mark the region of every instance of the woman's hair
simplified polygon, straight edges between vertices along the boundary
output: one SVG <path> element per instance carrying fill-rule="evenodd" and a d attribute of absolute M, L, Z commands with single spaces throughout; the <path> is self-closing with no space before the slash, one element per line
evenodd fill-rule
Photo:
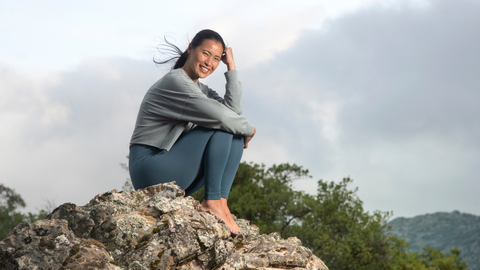
<path fill-rule="evenodd" d="M 161 54 L 168 55 L 169 59 L 161 61 L 157 61 L 153 59 L 154 63 L 159 64 L 164 64 L 176 60 L 176 62 L 172 69 L 175 69 L 183 67 L 188 57 L 188 47 L 183 53 L 177 46 L 172 43 L 168 41 L 167 37 L 165 35 L 164 40 L 166 44 L 161 44 L 157 46 L 157 48 Z M 194 49 L 200 45 L 201 45 L 204 40 L 214 40 L 222 44 L 224 51 L 226 47 L 222 37 L 216 32 L 212 30 L 206 29 L 202 30 L 196 34 L 190 43 L 192 49 Z"/>

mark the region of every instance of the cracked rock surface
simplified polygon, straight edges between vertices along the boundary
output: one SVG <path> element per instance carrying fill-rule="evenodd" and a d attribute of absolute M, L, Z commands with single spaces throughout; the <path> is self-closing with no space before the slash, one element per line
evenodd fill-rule
<path fill-rule="evenodd" d="M 237 223 L 242 229 L 243 235 L 232 238 L 227 225 L 210 212 L 201 210 L 199 202 L 190 197 L 184 197 L 184 191 L 173 182 L 152 186 L 142 190 L 118 192 L 114 190 L 95 196 L 85 207 L 69 203 L 61 205 L 45 218 L 34 223 L 20 223 L 0 244 L 0 269 L 11 270 L 37 270 L 72 269 L 81 270 L 100 269 L 123 270 L 216 269 L 233 270 L 250 269 L 312 269 L 328 270 L 324 263 L 307 248 L 302 246 L 300 240 L 294 237 L 282 239 L 278 233 L 259 235 L 258 228 L 245 220 L 237 219 Z"/>

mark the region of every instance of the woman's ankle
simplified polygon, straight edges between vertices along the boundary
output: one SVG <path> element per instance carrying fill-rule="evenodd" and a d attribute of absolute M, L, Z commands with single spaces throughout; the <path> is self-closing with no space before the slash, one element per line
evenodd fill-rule
<path fill-rule="evenodd" d="M 240 229 L 233 218 L 232 217 L 230 212 L 227 206 L 226 205 L 226 200 L 222 199 L 216 200 L 205 200 L 207 199 L 202 200 L 201 205 L 203 210 L 212 212 L 215 215 L 226 223 L 232 233 L 239 234 L 236 232 L 241 230 Z"/>
<path fill-rule="evenodd" d="M 222 203 L 220 199 L 216 200 L 207 199 L 203 199 L 201 203 L 202 209 L 206 210 L 207 209 L 221 208 L 223 209 Z"/>

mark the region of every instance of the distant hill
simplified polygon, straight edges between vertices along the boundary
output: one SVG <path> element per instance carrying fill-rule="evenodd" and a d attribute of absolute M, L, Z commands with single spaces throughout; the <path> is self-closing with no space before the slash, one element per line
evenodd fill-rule
<path fill-rule="evenodd" d="M 442 212 L 422 215 L 411 218 L 396 218 L 388 223 L 393 229 L 394 234 L 402 238 L 406 238 L 407 242 L 411 243 L 410 251 L 421 251 L 424 246 L 428 245 L 437 249 L 447 252 L 456 246 L 461 251 L 461 255 L 468 263 L 469 269 L 476 270 L 480 270 L 480 216 L 479 216 L 454 211 L 450 213 Z"/>

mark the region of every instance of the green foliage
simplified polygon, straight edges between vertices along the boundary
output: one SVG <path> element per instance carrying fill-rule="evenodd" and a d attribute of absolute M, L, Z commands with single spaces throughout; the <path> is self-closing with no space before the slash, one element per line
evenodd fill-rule
<path fill-rule="evenodd" d="M 32 212 L 27 213 L 24 217 L 24 221 L 31 223 L 36 222 L 34 221 L 39 220 L 44 218 L 52 211 L 48 211 L 44 209 L 40 209 L 38 213 L 30 213 Z"/>
<path fill-rule="evenodd" d="M 467 269 L 467 263 L 461 259 L 460 255 L 460 251 L 456 247 L 451 250 L 449 254 L 445 254 L 440 251 L 429 246 L 425 246 L 422 253 L 419 256 L 422 262 L 428 269 L 451 270 L 455 270 L 459 269 L 460 270 Z"/>
<path fill-rule="evenodd" d="M 134 190 L 134 188 L 132 182 L 130 178 L 127 178 L 122 187 L 122 190 L 130 191 Z M 129 172 L 129 168 L 127 164 L 125 163 L 120 163 L 120 166 L 128 172 Z M 127 154 L 126 158 L 129 159 L 129 157 Z"/>
<path fill-rule="evenodd" d="M 0 183 L 0 240 L 5 238 L 10 231 L 22 221 L 30 222 L 34 222 L 35 220 L 42 219 L 50 212 L 44 209 L 40 210 L 37 214 L 32 213 L 24 214 L 18 211 L 19 208 L 24 208 L 26 205 L 22 197 L 12 189 L 9 188 Z M 48 202 L 49 206 L 53 208 L 53 203 Z"/>
<path fill-rule="evenodd" d="M 390 236 L 392 241 L 389 247 L 389 255 L 393 258 L 392 263 L 390 266 L 390 269 L 399 270 L 424 270 L 428 269 L 419 258 L 418 253 L 408 252 L 408 248 L 410 244 L 405 241 L 405 239 L 401 239 L 396 236 Z"/>
<path fill-rule="evenodd" d="M 405 238 L 411 244 L 408 248 L 410 252 L 424 253 L 424 247 L 428 245 L 443 252 L 449 252 L 454 247 L 462 251 L 462 257 L 472 269 L 480 269 L 480 216 L 477 216 L 456 211 L 450 212 L 440 212 L 429 214 L 420 215 L 410 218 L 397 218 L 387 223 L 392 227 L 392 233 L 400 238 Z"/>
<path fill-rule="evenodd" d="M 122 190 L 129 191 L 133 191 L 134 189 L 133 185 L 130 179 L 128 178 L 127 178 L 122 187 Z"/>
<path fill-rule="evenodd" d="M 303 202 L 303 193 L 301 192 L 292 190 L 291 186 L 292 180 L 308 177 L 308 170 L 304 170 L 297 165 L 283 164 L 266 169 L 264 165 L 241 163 L 237 171 L 228 199 L 230 211 L 235 215 L 249 220 L 260 228 L 261 233 L 279 232 L 283 235 L 287 233 L 290 225 L 296 222 L 309 211 Z M 203 198 L 204 189 L 203 188 L 192 195 L 195 199 L 200 200 Z"/>
<path fill-rule="evenodd" d="M 13 190 L 0 184 L 0 239 L 2 239 L 20 222 L 24 220 L 24 215 L 16 211 L 19 208 L 24 208 L 26 205 L 22 197 Z"/>
<path fill-rule="evenodd" d="M 292 182 L 297 179 L 309 177 L 308 172 L 300 166 L 287 164 L 275 165 L 270 168 L 266 169 L 264 165 L 241 163 L 237 172 L 228 200 L 230 211 L 238 217 L 249 220 L 260 228 L 260 233 L 280 232 L 283 238 L 296 236 L 320 258 L 324 261 L 330 269 L 361 269 L 424 270 L 462 270 L 467 269 L 466 263 L 460 258 L 458 249 L 451 250 L 451 254 L 444 254 L 430 247 L 425 247 L 422 253 L 408 252 L 409 244 L 393 235 L 387 221 L 392 213 L 376 211 L 372 213 L 366 212 L 363 208 L 363 203 L 357 196 L 358 188 L 351 189 L 347 188 L 354 180 L 345 177 L 340 183 L 318 181 L 317 195 L 310 195 L 292 189 Z M 203 199 L 203 189 L 192 195 L 198 200 Z"/>
<path fill-rule="evenodd" d="M 398 270 L 467 270 L 468 268 L 467 264 L 460 256 L 460 250 L 453 248 L 450 252 L 450 254 L 441 252 L 441 251 L 428 246 L 423 247 L 422 252 L 408 252 L 407 248 L 408 248 L 410 244 L 405 242 L 405 239 L 400 239 L 395 236 L 392 238 L 396 238 L 394 243 L 390 246 L 390 253 L 394 260 L 392 260 L 391 269 Z"/>
<path fill-rule="evenodd" d="M 308 177 L 308 170 L 303 170 L 300 166 L 287 164 L 275 165 L 268 169 L 263 165 L 241 163 L 239 167 L 229 197 L 230 209 L 232 213 L 240 217 L 246 218 L 259 227 L 261 233 L 279 232 L 283 235 L 287 234 L 291 224 L 294 224 L 309 211 L 303 202 L 304 197 L 302 192 L 293 190 L 291 186 L 292 181 L 302 178 Z"/>
<path fill-rule="evenodd" d="M 391 240 L 384 232 L 388 218 L 390 214 L 376 211 L 372 214 L 364 211 L 362 202 L 356 194 L 358 187 L 351 191 L 346 187 L 353 182 L 351 178 L 345 178 L 339 183 L 318 181 L 317 196 L 306 196 L 305 202 L 311 211 L 303 217 L 302 224 L 294 226 L 293 232 L 302 240 L 304 244 L 312 248 L 313 253 L 318 256 L 332 269 L 388 269 L 391 260 L 388 251 Z"/>

